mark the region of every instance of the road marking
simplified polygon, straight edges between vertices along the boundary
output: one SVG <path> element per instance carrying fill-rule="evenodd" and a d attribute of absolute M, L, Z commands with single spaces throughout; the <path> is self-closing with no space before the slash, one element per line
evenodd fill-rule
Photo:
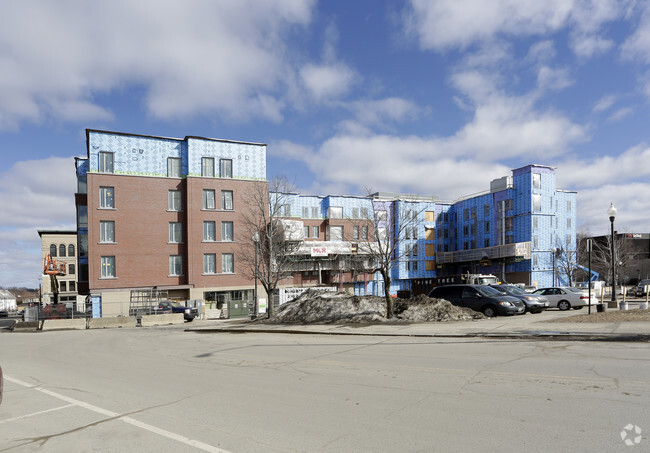
<path fill-rule="evenodd" d="M 210 445 L 201 442 L 154 426 L 134 419 L 127 416 L 122 416 L 118 413 L 107 410 L 82 401 L 59 394 L 35 385 L 30 384 L 9 376 L 5 375 L 6 380 L 25 387 L 30 388 L 53 397 L 64 401 L 71 404 L 63 407 L 78 406 L 108 417 L 124 421 L 126 423 L 159 435 L 211 453 L 231 453 L 226 450 Z"/>
<path fill-rule="evenodd" d="M 75 406 L 75 404 L 70 404 L 63 406 L 46 410 L 26 415 L 16 417 L 4 420 L 0 420 L 0 424 L 6 423 L 31 417 L 51 412 L 71 407 Z"/>

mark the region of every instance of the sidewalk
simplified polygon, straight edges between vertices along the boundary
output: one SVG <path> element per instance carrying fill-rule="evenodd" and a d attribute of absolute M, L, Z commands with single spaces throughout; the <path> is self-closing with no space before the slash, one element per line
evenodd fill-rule
<path fill-rule="evenodd" d="M 276 333 L 338 335 L 400 336 L 417 337 L 470 337 L 583 340 L 616 341 L 650 341 L 650 322 L 622 322 L 588 323 L 556 322 L 560 319 L 586 313 L 585 309 L 578 311 L 561 312 L 557 310 L 549 310 L 539 314 L 531 314 L 509 317 L 501 317 L 472 321 L 412 323 L 344 324 L 312 324 L 308 325 L 288 324 L 272 324 L 253 322 L 247 320 L 195 321 L 195 324 L 184 330 L 199 333 Z"/>

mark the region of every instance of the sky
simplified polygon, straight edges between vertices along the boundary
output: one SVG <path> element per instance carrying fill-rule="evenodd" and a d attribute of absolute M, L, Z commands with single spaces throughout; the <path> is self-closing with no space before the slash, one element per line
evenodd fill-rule
<path fill-rule="evenodd" d="M 558 188 L 577 191 L 578 231 L 596 235 L 609 233 L 608 206 L 617 206 L 617 231 L 650 233 L 650 0 L 412 0 L 408 1 L 348 0 L 226 0 L 2 0 L 0 10 L 0 287 L 39 287 L 42 269 L 38 229 L 75 229 L 75 156 L 85 157 L 85 128 L 179 138 L 191 135 L 268 144 L 267 177 L 286 176 L 305 195 L 363 195 L 369 190 L 436 196 L 445 201 L 488 190 L 490 181 L 531 163 L 556 167 Z"/>

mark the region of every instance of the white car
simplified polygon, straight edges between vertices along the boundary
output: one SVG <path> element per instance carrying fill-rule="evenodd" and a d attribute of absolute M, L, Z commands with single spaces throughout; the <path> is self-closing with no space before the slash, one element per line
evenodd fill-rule
<path fill-rule="evenodd" d="M 578 310 L 588 305 L 597 305 L 600 303 L 594 294 L 592 292 L 591 301 L 589 301 L 589 294 L 587 290 L 570 287 L 550 287 L 548 288 L 541 288 L 534 291 L 533 294 L 542 295 L 548 299 L 549 307 L 556 307 L 563 311 L 572 308 Z"/>

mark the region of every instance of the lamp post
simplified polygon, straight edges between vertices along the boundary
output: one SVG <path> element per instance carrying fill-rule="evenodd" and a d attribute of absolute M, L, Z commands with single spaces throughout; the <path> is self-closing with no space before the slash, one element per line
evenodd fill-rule
<path fill-rule="evenodd" d="M 259 232 L 255 232 L 252 238 L 254 245 L 254 316 L 256 319 L 259 314 L 258 293 L 258 250 L 259 236 Z"/>
<path fill-rule="evenodd" d="M 612 275 L 612 280 L 611 303 L 612 307 L 615 308 L 617 304 L 616 293 L 616 266 L 614 234 L 614 221 L 617 213 L 617 209 L 614 206 L 612 202 L 607 212 L 608 214 L 611 225 L 611 253 Z"/>
<path fill-rule="evenodd" d="M 557 248 L 556 247 L 552 247 L 551 249 L 552 257 L 552 285 L 550 285 L 554 287 L 556 285 L 555 272 L 555 264 Z"/>

